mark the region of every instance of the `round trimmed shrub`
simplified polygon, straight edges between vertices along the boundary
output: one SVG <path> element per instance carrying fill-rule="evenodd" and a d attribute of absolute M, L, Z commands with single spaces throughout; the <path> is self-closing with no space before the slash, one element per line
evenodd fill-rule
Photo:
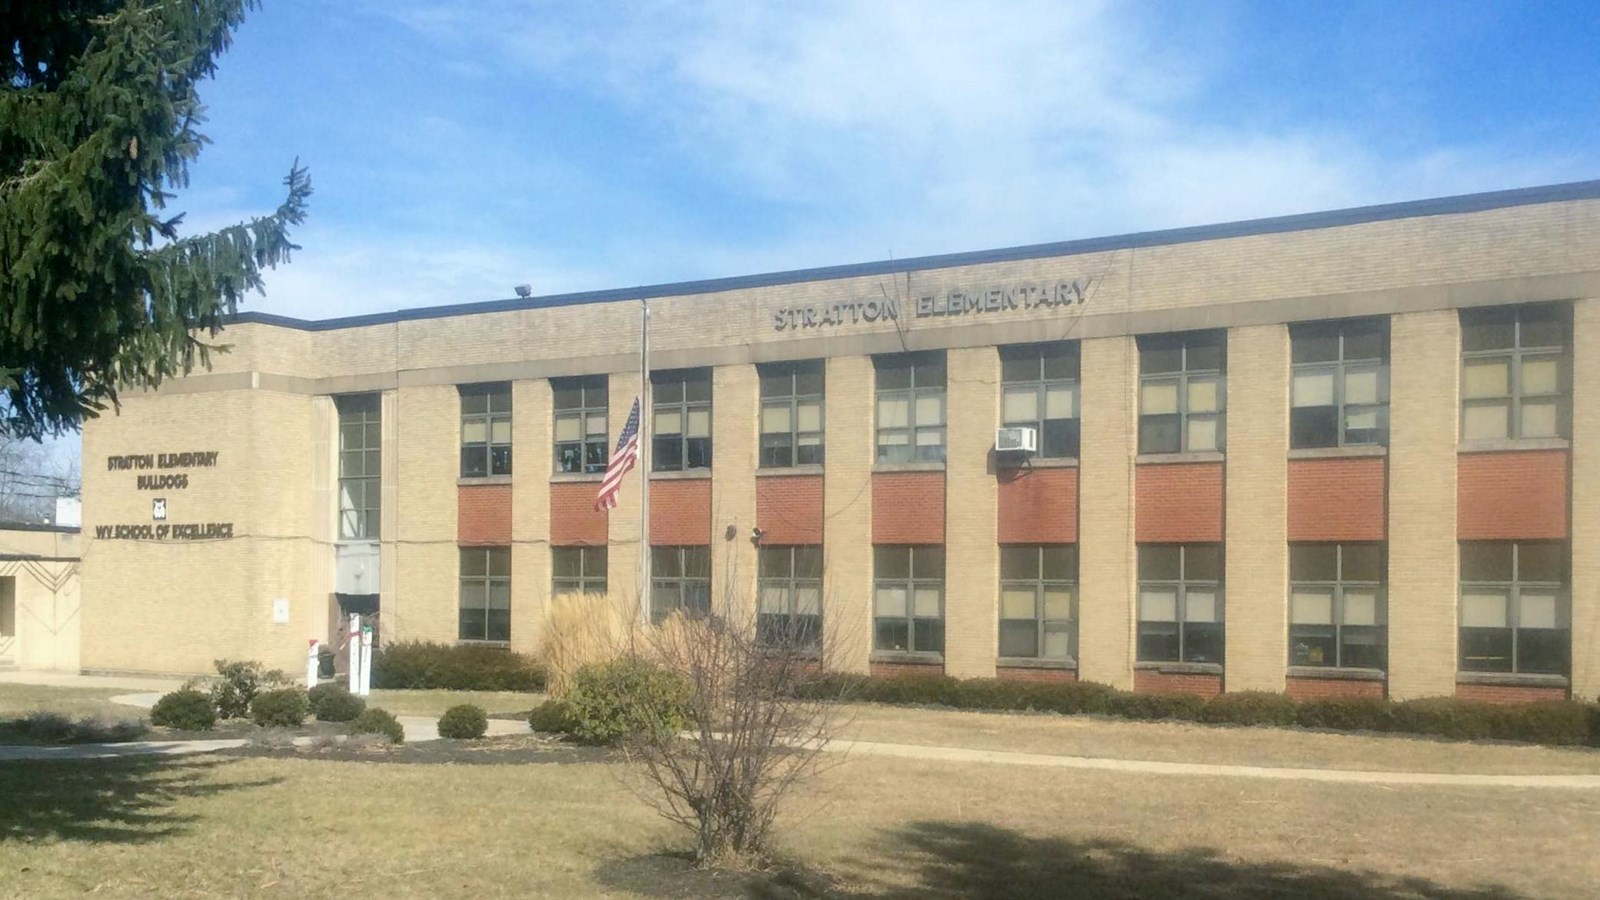
<path fill-rule="evenodd" d="M 488 721 L 485 711 L 481 707 L 471 704 L 461 704 L 447 709 L 441 717 L 437 727 L 440 737 L 450 739 L 480 739 L 486 734 Z"/>
<path fill-rule="evenodd" d="M 251 704 L 251 718 L 259 727 L 299 727 L 310 713 L 310 702 L 304 688 L 290 687 L 263 691 L 257 694 Z"/>
<path fill-rule="evenodd" d="M 571 733 L 574 729 L 573 719 L 565 703 L 558 700 L 548 700 L 530 711 L 528 719 L 531 730 L 537 733 Z"/>
<path fill-rule="evenodd" d="M 351 734 L 375 734 L 387 737 L 391 743 L 400 744 L 404 742 L 404 729 L 394 715 L 380 708 L 372 707 L 364 710 L 350 724 Z"/>
<path fill-rule="evenodd" d="M 213 728 L 217 719 L 217 710 L 209 694 L 191 687 L 185 687 L 167 694 L 158 699 L 151 711 L 151 722 L 155 725 L 174 728 L 187 731 L 208 731 Z"/>
<path fill-rule="evenodd" d="M 320 722 L 346 722 L 354 720 L 367 706 L 364 699 L 351 693 L 341 685 L 329 683 L 316 685 L 307 693 L 312 711 Z"/>
<path fill-rule="evenodd" d="M 664 739 L 688 726 L 691 719 L 689 712 L 690 685 L 682 676 L 643 660 L 624 658 L 581 668 L 574 676 L 565 701 L 573 721 L 572 735 L 585 743 L 609 745 L 635 734 L 655 740 Z"/>
<path fill-rule="evenodd" d="M 1210 699 L 1200 711 L 1199 721 L 1210 724 L 1224 724 L 1250 726 L 1286 726 L 1296 723 L 1297 707 L 1293 700 L 1283 694 L 1260 691 L 1245 691 L 1220 694 Z"/>

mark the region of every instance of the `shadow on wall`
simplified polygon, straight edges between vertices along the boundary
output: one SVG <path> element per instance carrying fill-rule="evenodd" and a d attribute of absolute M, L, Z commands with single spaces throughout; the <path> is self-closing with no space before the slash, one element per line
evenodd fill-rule
<path fill-rule="evenodd" d="M 160 757 L 142 757 L 116 760 L 10 762 L 0 766 L 0 842 L 53 840 L 105 843 L 144 843 L 179 834 L 195 824 L 197 816 L 173 812 L 176 804 L 183 800 L 275 784 L 282 779 L 248 781 L 230 780 L 220 770 L 231 764 L 230 760 Z"/>

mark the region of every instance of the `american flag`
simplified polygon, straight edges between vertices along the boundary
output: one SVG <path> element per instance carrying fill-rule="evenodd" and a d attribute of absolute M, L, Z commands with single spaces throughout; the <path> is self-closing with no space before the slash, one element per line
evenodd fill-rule
<path fill-rule="evenodd" d="M 606 470 L 594 507 L 597 511 L 603 509 L 609 510 L 617 506 L 617 496 L 624 476 L 635 466 L 640 454 L 639 439 L 640 401 L 636 398 Z"/>

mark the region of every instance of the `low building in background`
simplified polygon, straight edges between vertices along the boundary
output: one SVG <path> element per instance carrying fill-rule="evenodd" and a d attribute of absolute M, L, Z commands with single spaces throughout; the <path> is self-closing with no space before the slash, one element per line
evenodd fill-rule
<path fill-rule="evenodd" d="M 12 669 L 78 671 L 80 664 L 80 579 L 81 545 L 78 527 L 55 525 L 0 524 L 0 671 Z"/>

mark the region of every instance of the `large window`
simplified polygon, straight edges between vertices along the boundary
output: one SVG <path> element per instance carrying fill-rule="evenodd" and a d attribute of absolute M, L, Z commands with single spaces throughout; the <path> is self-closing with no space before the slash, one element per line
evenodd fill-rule
<path fill-rule="evenodd" d="M 1460 668 L 1464 671 L 1509 673 L 1566 674 L 1570 637 L 1565 590 L 1566 546 L 1558 542 L 1521 542 L 1487 541 L 1460 543 Z"/>
<path fill-rule="evenodd" d="M 662 546 L 651 548 L 651 612 L 653 621 L 660 623 L 675 611 L 681 611 L 686 615 L 700 615 L 710 612 L 710 549 L 705 546 Z"/>
<path fill-rule="evenodd" d="M 480 477 L 492 475 L 509 475 L 512 471 L 512 396 L 509 384 L 467 385 L 459 388 L 461 412 L 461 477 Z"/>
<path fill-rule="evenodd" d="M 944 548 L 940 546 L 916 546 L 896 545 L 874 547 L 874 646 L 875 650 L 923 653 L 942 653 L 944 648 Z"/>
<path fill-rule="evenodd" d="M 759 466 L 763 468 L 779 468 L 800 465 L 822 465 L 824 453 L 823 420 L 824 374 L 822 360 L 763 365 L 760 372 L 761 413 Z"/>
<path fill-rule="evenodd" d="M 458 638 L 463 641 L 483 641 L 506 642 L 510 640 L 510 605 L 511 553 L 509 548 L 462 547 L 460 552 L 459 625 Z"/>
<path fill-rule="evenodd" d="M 1206 663 L 1223 663 L 1224 648 L 1221 546 L 1217 544 L 1143 544 L 1138 547 L 1139 611 L 1137 653 L 1139 661 Z"/>
<path fill-rule="evenodd" d="M 1292 379 L 1291 448 L 1314 448 L 1386 444 L 1387 427 L 1387 329 L 1384 320 L 1355 320 L 1294 326 L 1291 330 Z"/>
<path fill-rule="evenodd" d="M 1299 543 L 1290 545 L 1290 603 L 1289 664 L 1297 666 L 1385 669 L 1384 546 L 1376 543 Z"/>
<path fill-rule="evenodd" d="M 1225 370 L 1225 340 L 1223 332 L 1198 332 L 1151 336 L 1139 339 L 1140 383 L 1139 452 L 1148 454 L 1217 451 L 1224 448 Z"/>
<path fill-rule="evenodd" d="M 1038 436 L 1038 456 L 1044 458 L 1076 458 L 1079 450 L 1078 396 L 1079 350 L 1075 342 L 1054 343 L 1000 347 L 1003 389 L 1002 425 L 1035 428 Z"/>
<path fill-rule="evenodd" d="M 607 546 L 602 546 L 552 547 L 552 594 L 557 596 L 565 594 L 585 594 L 604 595 L 607 591 Z"/>
<path fill-rule="evenodd" d="M 813 545 L 761 547 L 759 551 L 759 592 L 758 637 L 764 645 L 797 649 L 819 649 L 821 645 L 822 598 L 822 547 Z"/>
<path fill-rule="evenodd" d="M 339 427 L 339 538 L 344 539 L 378 539 L 380 534 L 381 482 L 381 408 L 379 394 L 345 395 L 336 399 Z"/>
<path fill-rule="evenodd" d="M 711 427 L 712 405 L 711 375 L 709 369 L 696 369 L 652 373 L 653 437 L 653 471 L 675 471 L 710 468 L 712 456 Z"/>
<path fill-rule="evenodd" d="M 1009 545 L 1000 547 L 1001 593 L 998 654 L 1002 657 L 1033 657 L 1058 660 L 1076 659 L 1076 620 L 1077 546 L 1072 544 L 1050 545 Z"/>
<path fill-rule="evenodd" d="M 946 367 L 943 352 L 912 353 L 875 357 L 877 412 L 877 461 L 887 463 L 901 463 L 917 461 L 943 461 L 945 456 L 946 392 Z"/>
<path fill-rule="evenodd" d="M 1567 319 L 1564 307 L 1543 305 L 1462 311 L 1462 436 L 1463 441 L 1561 437 L 1567 433 Z"/>
<path fill-rule="evenodd" d="M 601 376 L 551 379 L 554 410 L 554 447 L 555 469 L 558 473 L 600 473 L 606 469 L 608 462 L 608 377 Z"/>

